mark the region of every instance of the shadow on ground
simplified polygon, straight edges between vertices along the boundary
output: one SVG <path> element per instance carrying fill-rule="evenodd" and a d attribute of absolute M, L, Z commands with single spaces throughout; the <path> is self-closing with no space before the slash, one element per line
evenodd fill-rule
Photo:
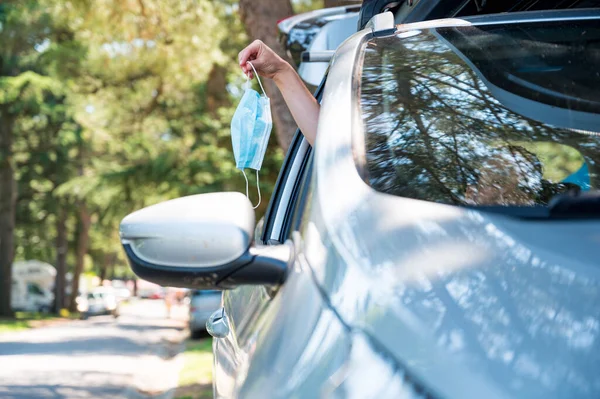
<path fill-rule="evenodd" d="M 57 340 L 51 340 L 40 342 L 30 342 L 8 341 L 0 342 L 0 353 L 2 356 L 15 355 L 38 355 L 62 353 L 66 353 L 70 356 L 87 355 L 126 355 L 143 353 L 146 349 L 147 345 L 130 338 L 110 336 L 101 336 L 97 337 L 92 337 L 72 338 L 67 341 Z"/>
<path fill-rule="evenodd" d="M 54 385 L 46 384 L 38 384 L 31 386 L 5 384 L 0 387 L 0 397 L 4 399 L 24 399 L 47 398 L 73 398 L 77 399 L 90 398 L 97 398 L 102 399 L 107 398 L 113 398 L 117 399 L 126 398 L 125 390 L 127 387 L 122 375 L 110 373 L 103 373 L 92 372 L 88 373 L 80 373 L 78 377 L 82 385 L 66 384 L 58 384 Z"/>

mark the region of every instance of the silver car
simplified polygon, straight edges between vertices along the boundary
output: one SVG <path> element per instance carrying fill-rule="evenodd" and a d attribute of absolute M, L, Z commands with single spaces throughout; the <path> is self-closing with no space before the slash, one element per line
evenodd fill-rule
<path fill-rule="evenodd" d="M 260 230 L 256 231 L 252 205 L 242 193 L 216 193 L 184 197 L 129 214 L 121 224 L 122 243 L 137 275 L 165 285 L 224 289 L 223 305 L 208 321 L 215 357 L 214 389 L 218 398 L 600 398 L 600 164 L 600 11 L 580 11 L 537 12 L 433 21 L 395 26 L 391 14 L 380 14 L 336 50 L 323 91 L 317 139 L 314 151 L 300 134 L 292 144 Z"/>
<path fill-rule="evenodd" d="M 220 308 L 221 304 L 221 291 L 213 290 L 192 290 L 189 294 L 189 328 L 192 338 L 199 338 L 206 330 L 206 323 L 208 320 L 210 315 Z"/>

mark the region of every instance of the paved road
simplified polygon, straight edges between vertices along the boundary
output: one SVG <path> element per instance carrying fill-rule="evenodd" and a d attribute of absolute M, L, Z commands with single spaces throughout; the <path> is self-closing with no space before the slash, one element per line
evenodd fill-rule
<path fill-rule="evenodd" d="M 122 308 L 120 317 L 116 320 L 109 316 L 93 317 L 85 321 L 75 321 L 47 327 L 0 335 L 0 398 L 6 399 L 57 398 L 141 398 L 164 391 L 163 397 L 169 397 L 169 393 L 176 387 L 180 363 L 175 355 L 181 347 L 176 342 L 182 337 L 185 314 L 185 308 L 173 308 L 173 319 L 167 319 L 163 301 L 140 300 Z"/>

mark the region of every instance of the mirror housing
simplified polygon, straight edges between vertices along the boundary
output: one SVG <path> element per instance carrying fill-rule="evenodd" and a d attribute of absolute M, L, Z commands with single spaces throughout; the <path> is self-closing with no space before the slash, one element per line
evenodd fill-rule
<path fill-rule="evenodd" d="M 259 247 L 252 247 L 255 220 L 254 211 L 250 202 L 243 194 L 236 192 L 225 192 L 194 195 L 163 202 L 132 213 L 123 219 L 120 226 L 120 237 L 131 267 L 135 274 L 144 279 L 161 285 L 200 289 L 226 289 L 248 284 L 267 285 L 280 285 L 284 281 L 288 263 L 292 257 L 292 248 L 288 244 Z"/>

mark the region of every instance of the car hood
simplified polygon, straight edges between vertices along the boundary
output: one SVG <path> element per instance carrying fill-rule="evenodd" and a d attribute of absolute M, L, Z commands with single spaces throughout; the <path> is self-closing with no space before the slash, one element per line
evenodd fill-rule
<path fill-rule="evenodd" d="M 596 221 L 528 221 L 470 210 L 371 193 L 371 198 L 366 198 L 343 219 L 327 228 L 317 208 L 305 234 L 308 263 L 314 268 L 317 279 L 340 316 L 347 324 L 366 331 L 392 353 L 405 367 L 426 379 L 433 369 L 443 374 L 450 368 L 486 382 L 507 396 L 540 397 L 597 397 L 600 393 L 600 379 L 596 371 L 600 368 L 600 267 L 600 223 Z"/>

